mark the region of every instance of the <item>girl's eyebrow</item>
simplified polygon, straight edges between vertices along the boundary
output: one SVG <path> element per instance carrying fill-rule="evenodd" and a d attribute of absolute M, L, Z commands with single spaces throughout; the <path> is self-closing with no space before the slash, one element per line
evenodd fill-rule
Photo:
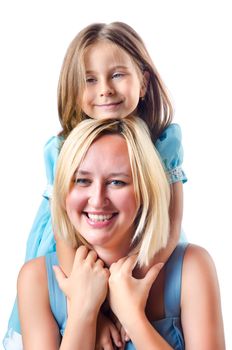
<path fill-rule="evenodd" d="M 114 65 L 116 66 L 112 66 L 112 67 L 108 69 L 111 71 L 121 69 L 128 69 L 128 67 L 124 65 Z M 92 74 L 97 73 L 93 70 L 86 70 L 86 74 Z"/>

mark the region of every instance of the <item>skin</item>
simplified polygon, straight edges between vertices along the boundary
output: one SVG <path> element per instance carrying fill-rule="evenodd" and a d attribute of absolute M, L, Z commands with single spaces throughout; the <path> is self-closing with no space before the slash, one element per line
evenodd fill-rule
<path fill-rule="evenodd" d="M 18 280 L 18 292 L 19 312 L 23 339 L 24 349 L 36 350 L 41 348 L 51 350 L 56 349 L 69 350 L 74 349 L 91 350 L 95 348 L 97 320 L 100 308 L 108 292 L 110 306 L 138 350 L 143 349 L 146 342 L 146 349 L 168 350 L 172 349 L 151 325 L 150 321 L 159 319 L 163 317 L 163 295 L 162 291 L 164 280 L 162 264 L 153 264 L 147 272 L 134 268 L 135 256 L 128 256 L 129 252 L 128 239 L 132 234 L 133 215 L 125 216 L 126 209 L 121 191 L 126 191 L 129 203 L 136 208 L 135 197 L 130 182 L 120 188 L 114 188 L 115 184 L 119 181 L 118 174 L 112 177 L 112 159 L 116 165 L 123 166 L 123 172 L 130 171 L 128 154 L 124 140 L 114 135 L 111 139 L 111 147 L 106 148 L 108 136 L 103 136 L 91 146 L 80 168 L 88 165 L 88 174 L 82 175 L 82 184 L 87 182 L 87 186 L 80 188 L 74 184 L 69 193 L 80 190 L 81 199 L 72 200 L 67 197 L 66 208 L 72 222 L 84 237 L 87 227 L 90 231 L 90 235 L 85 237 L 91 240 L 93 250 L 89 250 L 83 246 L 77 249 L 70 276 L 67 278 L 59 267 L 55 267 L 56 277 L 61 288 L 67 296 L 68 306 L 68 315 L 67 326 L 61 344 L 58 329 L 50 309 L 46 277 L 45 258 L 41 257 L 26 263 L 20 272 Z M 187 350 L 221 350 L 225 349 L 219 291 L 215 267 L 208 253 L 202 248 L 191 245 L 186 250 L 183 266 L 181 298 L 181 310 L 183 331 Z M 94 226 L 84 216 L 85 208 L 89 209 L 89 202 L 92 209 L 117 208 L 118 216 L 109 225 L 110 235 L 104 226 L 96 228 L 96 238 L 92 232 Z M 106 160 L 100 172 L 97 166 L 100 148 L 102 152 L 102 159 Z M 96 185 L 100 186 L 101 191 L 96 191 Z M 76 215 L 72 214 L 76 209 Z"/>

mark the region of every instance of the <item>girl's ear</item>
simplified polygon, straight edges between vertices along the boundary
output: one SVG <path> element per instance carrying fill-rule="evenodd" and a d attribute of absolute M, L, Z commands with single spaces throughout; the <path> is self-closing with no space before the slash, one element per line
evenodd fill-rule
<path fill-rule="evenodd" d="M 150 75 L 148 71 L 146 71 L 143 73 L 142 80 L 140 93 L 140 97 L 142 98 L 146 95 L 147 89 L 147 88 L 149 81 Z"/>

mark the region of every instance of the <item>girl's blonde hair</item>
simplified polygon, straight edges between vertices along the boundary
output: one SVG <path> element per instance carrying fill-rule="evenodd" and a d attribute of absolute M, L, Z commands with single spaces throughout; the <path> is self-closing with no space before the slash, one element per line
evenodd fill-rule
<path fill-rule="evenodd" d="M 73 183 L 74 174 L 80 165 L 92 143 L 105 134 L 114 134 L 121 135 L 125 140 L 127 144 L 133 179 L 134 188 L 138 207 L 137 217 L 134 224 L 135 228 L 133 239 L 131 243 L 131 252 L 138 252 L 138 264 L 143 265 L 148 264 L 151 260 L 155 253 L 166 246 L 169 233 L 169 214 L 170 188 L 162 165 L 151 140 L 146 124 L 139 117 L 130 117 L 120 120 L 102 120 L 86 119 L 77 125 L 63 144 L 57 163 L 57 169 L 54 184 L 54 190 L 51 205 L 52 218 L 54 230 L 60 237 L 72 243 L 73 247 L 77 247 L 81 244 L 87 244 L 76 230 L 70 221 L 66 211 L 66 198 Z"/>
<path fill-rule="evenodd" d="M 82 120 L 88 118 L 81 109 L 81 100 L 85 84 L 85 75 L 84 58 L 87 48 L 103 39 L 116 45 L 129 55 L 142 76 L 146 71 L 149 77 L 145 96 L 139 102 L 137 109 L 138 116 L 146 122 L 152 135 L 153 141 L 157 139 L 160 134 L 172 121 L 173 109 L 165 87 L 140 36 L 127 24 L 120 22 L 114 22 L 109 24 L 101 23 L 95 23 L 88 26 L 78 33 L 71 43 L 66 53 L 60 75 L 58 89 L 58 109 L 60 122 L 63 129 L 60 134 L 66 138 L 73 128 Z"/>

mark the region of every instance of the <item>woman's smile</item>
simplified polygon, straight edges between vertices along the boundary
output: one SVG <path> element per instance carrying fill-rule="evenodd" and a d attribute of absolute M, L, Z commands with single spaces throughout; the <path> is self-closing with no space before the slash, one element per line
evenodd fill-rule
<path fill-rule="evenodd" d="M 132 174 L 127 146 L 125 139 L 118 135 L 103 135 L 91 145 L 79 167 L 75 172 L 73 184 L 66 199 L 66 210 L 71 221 L 76 230 L 97 252 L 100 247 L 106 249 L 114 249 L 118 251 L 129 249 L 134 230 L 134 222 L 137 215 L 137 204 L 135 194 Z"/>

